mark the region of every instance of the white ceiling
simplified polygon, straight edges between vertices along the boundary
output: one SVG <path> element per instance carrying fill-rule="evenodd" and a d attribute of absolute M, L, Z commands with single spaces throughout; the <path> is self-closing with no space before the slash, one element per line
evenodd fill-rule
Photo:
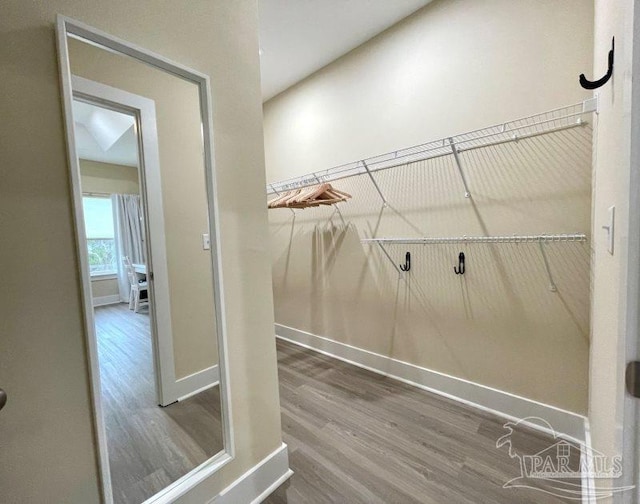
<path fill-rule="evenodd" d="M 267 100 L 370 39 L 430 2 L 432 0 L 260 0 L 260 40 L 263 101 Z"/>
<path fill-rule="evenodd" d="M 134 126 L 134 117 L 75 100 L 73 104 L 77 152 L 79 158 L 108 163 L 132 166 L 137 166 L 137 142 Z"/>

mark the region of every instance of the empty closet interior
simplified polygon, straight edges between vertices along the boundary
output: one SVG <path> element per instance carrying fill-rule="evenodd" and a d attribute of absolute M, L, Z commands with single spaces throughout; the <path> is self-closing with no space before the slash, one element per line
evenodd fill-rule
<path fill-rule="evenodd" d="M 579 74 L 593 75 L 593 5 L 589 2 L 440 1 L 432 3 L 264 104 L 265 142 L 276 332 L 279 337 L 504 415 L 519 418 L 535 416 L 547 419 L 557 431 L 584 440 L 588 393 L 593 136 L 598 122 L 598 92 L 582 87 Z M 328 187 L 332 193 L 318 198 L 313 189 Z"/>

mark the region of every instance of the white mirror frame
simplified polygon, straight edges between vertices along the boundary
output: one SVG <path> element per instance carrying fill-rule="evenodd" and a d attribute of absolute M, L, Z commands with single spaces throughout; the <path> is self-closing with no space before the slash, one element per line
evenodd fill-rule
<path fill-rule="evenodd" d="M 89 366 L 91 370 L 98 370 L 98 357 L 92 303 L 87 249 L 84 245 L 84 223 L 79 164 L 76 148 L 72 103 L 73 93 L 67 37 L 71 36 L 134 59 L 197 85 L 199 90 L 210 229 L 214 296 L 220 376 L 221 419 L 223 432 L 223 450 L 144 502 L 144 504 L 163 504 L 172 502 L 210 476 L 235 457 L 235 452 L 231 408 L 225 311 L 223 293 L 222 269 L 217 200 L 217 191 L 213 153 L 212 109 L 209 77 L 203 74 L 144 49 L 65 16 L 58 15 L 57 22 L 58 57 L 63 98 L 65 123 L 74 212 L 77 254 L 79 258 Z M 90 382 L 93 407 L 95 436 L 99 452 L 99 465 L 103 498 L 106 504 L 113 504 L 106 435 L 100 396 L 100 377 L 98 372 L 91 372 Z"/>

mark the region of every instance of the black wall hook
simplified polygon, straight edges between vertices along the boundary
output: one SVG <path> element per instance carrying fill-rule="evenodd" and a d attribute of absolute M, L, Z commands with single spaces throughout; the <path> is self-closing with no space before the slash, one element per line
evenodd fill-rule
<path fill-rule="evenodd" d="M 595 81 L 591 81 L 587 80 L 584 74 L 580 74 L 579 81 L 581 86 L 586 89 L 596 89 L 606 84 L 613 74 L 614 58 L 615 41 L 615 37 L 612 37 L 612 42 L 611 49 L 608 55 L 608 69 L 606 74 L 601 78 Z"/>
<path fill-rule="evenodd" d="M 465 255 L 462 251 L 459 255 L 459 265 L 458 267 L 454 267 L 454 272 L 458 275 L 463 275 L 465 272 Z"/>
<path fill-rule="evenodd" d="M 411 266 L 411 257 L 410 252 L 407 252 L 405 256 L 405 264 L 403 265 L 399 265 L 400 269 L 404 272 L 408 272 L 410 270 Z"/>

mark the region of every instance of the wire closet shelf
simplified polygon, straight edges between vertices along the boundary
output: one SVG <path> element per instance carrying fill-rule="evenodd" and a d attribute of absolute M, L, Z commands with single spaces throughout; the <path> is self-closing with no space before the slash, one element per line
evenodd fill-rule
<path fill-rule="evenodd" d="M 439 244 L 464 244 L 479 243 L 483 244 L 526 243 L 534 243 L 538 246 L 547 276 L 550 292 L 557 292 L 557 287 L 554 280 L 545 248 L 545 244 L 570 242 L 583 243 L 587 242 L 587 235 L 580 233 L 573 233 L 569 234 L 552 234 L 497 236 L 477 236 L 443 237 L 401 238 L 368 238 L 360 240 L 364 244 L 377 245 L 402 278 L 405 270 L 398 266 L 385 246 L 401 244 L 409 245 L 414 244 L 420 245 Z M 464 265 L 464 255 L 460 254 L 462 259 Z"/>
<path fill-rule="evenodd" d="M 496 125 L 402 149 L 281 181 L 267 184 L 267 195 L 279 194 L 291 190 L 362 174 L 368 174 L 384 202 L 386 202 L 372 174 L 379 171 L 401 166 L 420 161 L 448 155 L 454 155 L 462 176 L 466 191 L 465 196 L 470 197 L 457 155 L 462 152 L 546 134 L 585 125 L 587 115 L 597 111 L 597 98 L 592 98 L 579 103 Z"/>
<path fill-rule="evenodd" d="M 441 237 L 401 238 L 368 238 L 360 240 L 362 243 L 390 245 L 391 244 L 420 244 L 424 245 L 433 244 L 458 244 L 481 243 L 541 243 L 564 242 L 587 242 L 587 235 L 580 233 L 574 233 L 572 234 L 552 234 L 530 235 L 481 236 Z"/>

